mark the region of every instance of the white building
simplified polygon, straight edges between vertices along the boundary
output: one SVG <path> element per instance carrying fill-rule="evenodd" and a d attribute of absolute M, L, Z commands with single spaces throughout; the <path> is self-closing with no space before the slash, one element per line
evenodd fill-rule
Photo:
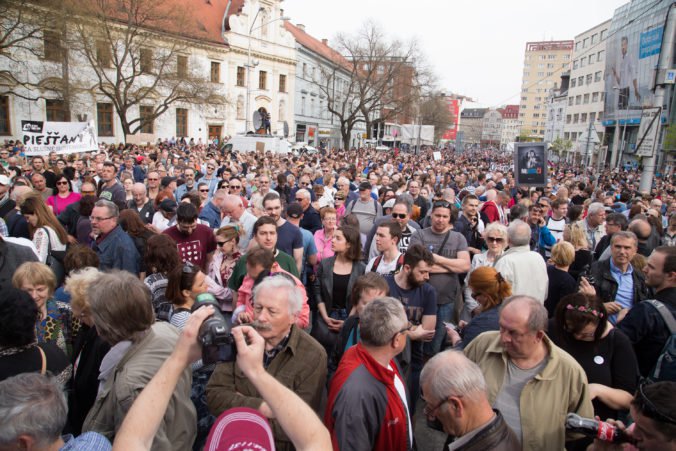
<path fill-rule="evenodd" d="M 564 139 L 564 130 L 569 78 L 568 72 L 561 75 L 561 85 L 549 90 L 547 97 L 546 107 L 547 115 L 545 127 L 544 142 L 552 142 L 559 138 Z"/>
<path fill-rule="evenodd" d="M 577 138 L 587 132 L 590 121 L 594 130 L 599 134 L 605 129 L 600 122 L 603 116 L 605 94 L 604 80 L 606 41 L 611 22 L 608 20 L 576 36 L 570 77 L 563 137 L 574 142 L 573 152 L 585 152 L 584 144 L 576 144 Z"/>
<path fill-rule="evenodd" d="M 182 29 L 177 25 L 140 29 L 139 38 L 126 48 L 119 44 L 122 40 L 107 43 L 101 30 L 90 26 L 91 40 L 85 40 L 91 48 L 91 56 L 98 61 L 111 60 L 99 70 L 111 81 L 103 84 L 108 90 L 116 81 L 115 59 L 121 58 L 125 50 L 135 58 L 121 65 L 123 75 L 133 79 L 126 94 L 140 96 L 142 100 L 131 105 L 127 115 L 127 121 L 133 121 L 158 110 L 171 94 L 171 83 L 153 83 L 160 71 L 160 61 L 167 80 L 185 79 L 187 83 L 179 88 L 185 89 L 196 80 L 200 80 L 201 94 L 209 93 L 204 102 L 180 101 L 171 102 L 157 119 L 147 121 L 139 132 L 132 136 L 125 133 L 115 103 L 98 88 L 96 68 L 86 62 L 83 52 L 76 50 L 69 41 L 61 41 L 56 30 L 44 30 L 37 39 L 29 41 L 41 58 L 20 49 L 12 50 L 14 58 L 25 62 L 21 68 L 10 66 L 7 58 L 0 58 L 0 70 L 25 71 L 32 87 L 8 86 L 20 95 L 0 95 L 0 116 L 5 119 L 0 127 L 0 136 L 20 137 L 21 120 L 68 120 L 62 94 L 68 86 L 70 105 L 70 120 L 95 120 L 100 143 L 143 142 L 174 136 L 207 140 L 245 132 L 248 47 L 251 41 L 251 60 L 250 113 L 261 107 L 270 113 L 272 133 L 282 133 L 284 120 L 293 124 L 293 100 L 295 69 L 295 48 L 293 38 L 285 31 L 281 17 L 280 0 L 264 0 L 249 2 L 240 10 L 234 1 L 223 34 L 221 24 L 229 0 L 212 0 L 190 4 L 195 29 Z M 73 36 L 76 25 L 75 21 L 65 24 L 69 38 Z M 65 74 L 62 51 L 68 54 L 67 79 L 61 74 Z M 107 22 L 113 30 L 120 31 L 119 22 Z M 45 97 L 38 100 L 27 100 L 21 97 Z M 172 57 L 162 62 L 163 54 Z M 111 47 L 117 47 L 117 53 L 111 53 Z M 30 12 L 24 20 L 30 21 Z"/>
<path fill-rule="evenodd" d="M 304 25 L 300 24 L 294 25 L 286 21 L 285 26 L 287 31 L 295 38 L 297 60 L 295 74 L 295 103 L 294 108 L 295 130 L 295 141 L 328 148 L 343 148 L 339 118 L 330 112 L 328 107 L 329 97 L 334 99 L 339 95 L 341 88 L 349 83 L 350 71 L 342 66 L 349 63 L 340 54 L 329 46 L 327 39 L 319 40 L 306 33 Z M 357 147 L 365 132 L 364 123 L 359 123 L 352 131 L 350 145 Z M 318 84 L 322 82 L 322 74 L 331 73 L 334 77 L 330 90 Z"/>
<path fill-rule="evenodd" d="M 500 141 L 501 148 L 505 148 L 508 144 L 516 142 L 516 139 L 519 135 L 521 127 L 521 122 L 519 118 L 519 105 L 507 105 L 499 110 L 502 116 L 502 125 Z"/>
<path fill-rule="evenodd" d="M 483 125 L 481 131 L 481 144 L 485 146 L 492 146 L 499 147 L 502 135 L 502 115 L 500 111 L 496 109 L 490 109 L 483 115 Z"/>

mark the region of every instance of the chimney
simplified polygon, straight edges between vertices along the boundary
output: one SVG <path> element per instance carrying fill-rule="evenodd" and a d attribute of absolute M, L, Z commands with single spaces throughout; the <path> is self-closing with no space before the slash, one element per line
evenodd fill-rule
<path fill-rule="evenodd" d="M 305 25 L 301 24 L 296 24 L 296 27 L 302 31 L 305 31 Z"/>
<path fill-rule="evenodd" d="M 328 39 L 325 38 L 321 40 L 321 41 L 324 46 L 328 46 Z"/>

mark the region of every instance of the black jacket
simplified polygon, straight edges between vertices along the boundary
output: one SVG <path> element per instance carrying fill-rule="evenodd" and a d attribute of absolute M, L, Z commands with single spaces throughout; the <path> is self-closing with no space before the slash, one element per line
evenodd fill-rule
<path fill-rule="evenodd" d="M 595 262 L 591 268 L 591 274 L 595 280 L 594 286 L 597 294 L 603 302 L 614 302 L 618 288 L 618 284 L 612 276 L 610 266 L 611 258 L 604 260 Z M 632 273 L 634 294 L 633 299 L 633 306 L 648 298 L 648 289 L 645 283 L 644 275 L 639 271 L 634 269 Z"/>
<path fill-rule="evenodd" d="M 460 451 L 484 451 L 488 450 L 497 451 L 517 451 L 522 449 L 519 440 L 507 424 L 499 411 L 495 411 L 496 415 L 494 419 L 477 433 L 468 441 L 456 449 Z M 443 448 L 448 450 L 448 444 L 453 443 L 449 438 Z"/>
<path fill-rule="evenodd" d="M 34 252 L 28 247 L 4 241 L 5 240 L 0 239 L 0 288 L 11 286 L 11 280 L 16 269 L 24 262 L 37 262 L 38 259 Z"/>
<path fill-rule="evenodd" d="M 637 358 L 641 375 L 647 376 L 655 364 L 670 334 L 667 326 L 663 319 L 655 308 L 647 303 L 637 303 L 628 313 L 618 326 L 629 338 L 633 345 Z M 664 304 L 676 318 L 676 287 L 665 289 L 656 293 L 653 297 Z"/>
<path fill-rule="evenodd" d="M 324 303 L 326 308 L 327 314 L 331 312 L 333 304 L 333 271 L 336 257 L 334 256 L 322 260 L 318 266 L 318 270 L 314 285 L 314 291 L 317 304 Z M 365 273 L 365 263 L 358 261 L 353 263 L 352 269 L 348 283 L 347 294 L 345 301 L 345 305 L 348 313 L 352 306 L 350 295 L 353 287 L 356 282 L 357 278 Z"/>

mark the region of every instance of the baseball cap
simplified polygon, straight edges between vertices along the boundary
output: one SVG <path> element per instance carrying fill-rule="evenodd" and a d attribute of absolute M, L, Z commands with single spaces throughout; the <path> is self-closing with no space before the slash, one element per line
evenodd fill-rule
<path fill-rule="evenodd" d="M 303 214 L 303 210 L 299 202 L 293 202 L 288 205 L 287 210 L 287 217 L 293 218 L 295 219 L 300 218 Z"/>
<path fill-rule="evenodd" d="M 261 413 L 254 409 L 243 407 L 228 409 L 217 418 L 209 433 L 204 449 L 206 451 L 218 451 L 222 450 L 235 451 L 239 450 L 243 451 L 254 449 L 264 451 L 271 451 L 275 449 L 273 433 L 267 420 Z"/>
<path fill-rule="evenodd" d="M 173 200 L 168 198 L 163 200 L 159 203 L 159 208 L 167 212 L 174 212 L 177 207 L 177 203 Z"/>
<path fill-rule="evenodd" d="M 371 184 L 367 181 L 365 181 L 360 183 L 358 188 L 360 191 L 365 190 L 371 190 L 372 188 Z"/>
<path fill-rule="evenodd" d="M 5 186 L 10 185 L 11 181 L 9 177 L 6 175 L 0 175 L 0 184 Z"/>
<path fill-rule="evenodd" d="M 393 208 L 395 203 L 395 199 L 393 198 L 388 200 L 383 204 L 383 208 Z"/>
<path fill-rule="evenodd" d="M 177 178 L 172 176 L 166 176 L 161 178 L 161 185 L 162 187 L 166 187 L 171 183 L 177 180 Z"/>

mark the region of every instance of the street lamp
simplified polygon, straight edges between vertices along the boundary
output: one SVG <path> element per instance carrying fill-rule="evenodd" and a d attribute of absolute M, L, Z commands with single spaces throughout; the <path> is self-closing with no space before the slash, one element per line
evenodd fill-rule
<path fill-rule="evenodd" d="M 249 30 L 248 37 L 247 67 L 246 82 L 246 98 L 245 129 L 244 134 L 248 133 L 250 113 L 250 104 L 251 86 L 250 79 L 252 63 L 251 60 L 251 42 L 252 32 L 274 22 L 281 20 L 290 20 L 290 18 L 285 16 L 281 16 L 262 24 L 257 27 L 254 27 L 257 17 L 264 9 L 263 7 L 259 7 L 253 19 Z M 252 66 L 256 66 L 260 63 L 256 62 Z"/>

